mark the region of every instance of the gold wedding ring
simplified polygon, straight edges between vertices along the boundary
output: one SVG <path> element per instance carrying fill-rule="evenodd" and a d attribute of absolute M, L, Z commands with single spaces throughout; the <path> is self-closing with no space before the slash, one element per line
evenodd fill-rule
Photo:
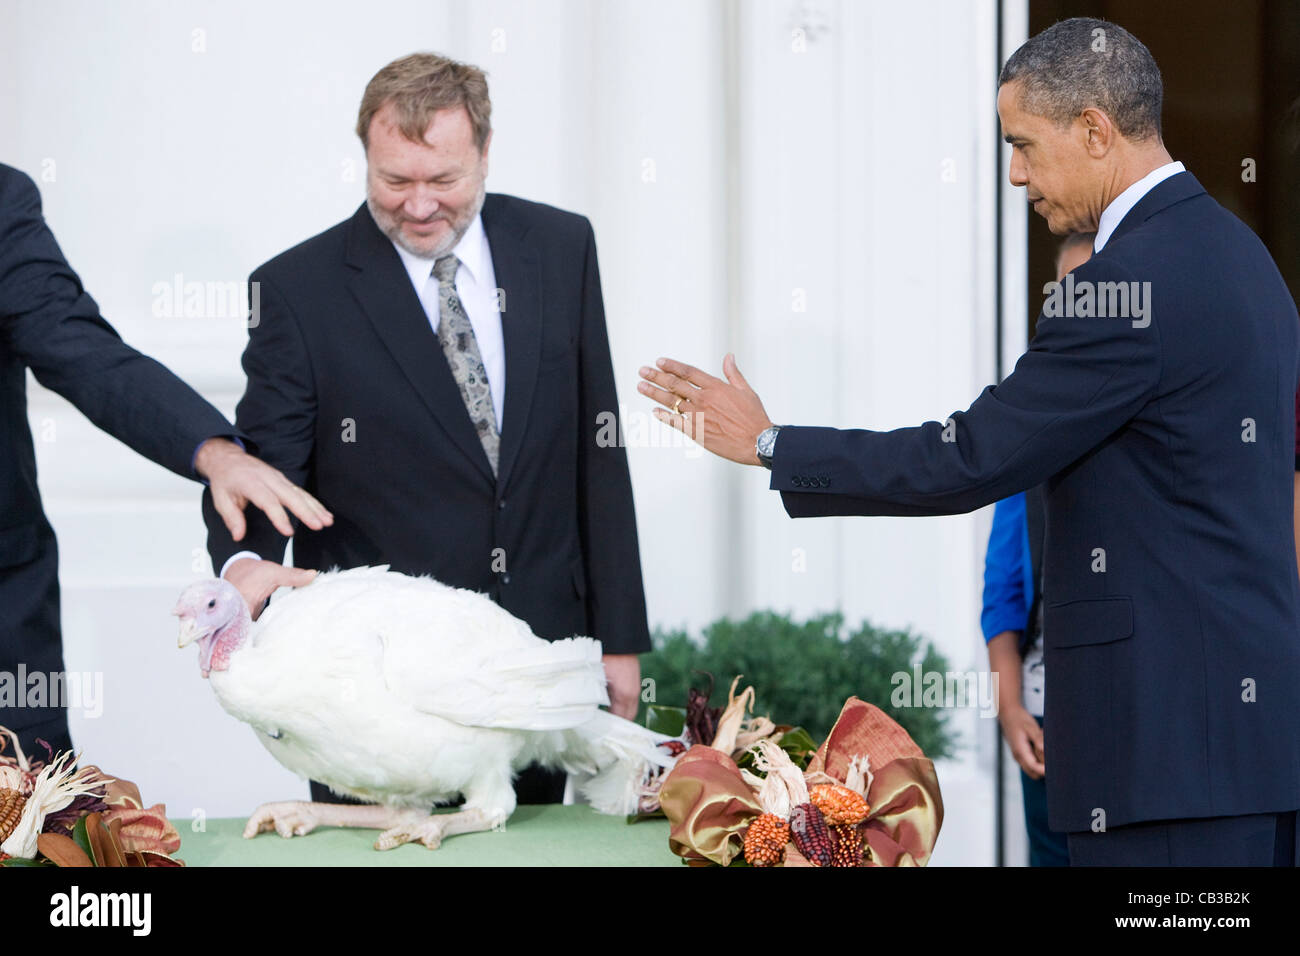
<path fill-rule="evenodd" d="M 683 398 L 679 396 L 674 404 L 673 409 L 674 414 L 681 415 L 680 406 Z"/>

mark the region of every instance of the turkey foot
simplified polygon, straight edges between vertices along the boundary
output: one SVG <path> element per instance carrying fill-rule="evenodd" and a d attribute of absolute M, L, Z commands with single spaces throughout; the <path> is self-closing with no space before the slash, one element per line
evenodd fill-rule
<path fill-rule="evenodd" d="M 319 826 L 328 826 L 379 829 L 397 828 L 403 825 L 414 825 L 427 818 L 427 814 L 418 810 L 392 808 L 379 805 L 353 805 L 321 803 L 308 801 L 289 801 L 264 804 L 256 810 L 247 822 L 243 835 L 245 839 L 274 830 L 285 838 L 308 834 Z"/>
<path fill-rule="evenodd" d="M 437 849 L 444 837 L 465 833 L 504 828 L 505 814 L 499 811 L 492 812 L 481 809 L 466 809 L 462 811 L 424 816 L 420 819 L 395 826 L 381 834 L 373 846 L 378 850 L 387 850 L 409 842 L 419 842 L 429 849 Z"/>

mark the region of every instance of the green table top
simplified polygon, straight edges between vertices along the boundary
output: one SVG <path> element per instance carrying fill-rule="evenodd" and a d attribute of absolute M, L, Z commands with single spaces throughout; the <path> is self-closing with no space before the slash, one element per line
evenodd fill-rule
<path fill-rule="evenodd" d="M 304 836 L 285 839 L 271 831 L 247 840 L 242 837 L 244 819 L 208 819 L 204 832 L 193 832 L 190 820 L 173 820 L 183 840 L 178 856 L 190 866 L 679 866 L 684 864 L 668 849 L 668 821 L 658 818 L 629 824 L 621 817 L 598 814 L 587 805 L 549 805 L 518 807 L 503 831 L 465 834 L 449 837 L 434 851 L 414 842 L 383 853 L 372 848 L 380 831 L 323 827 Z"/>

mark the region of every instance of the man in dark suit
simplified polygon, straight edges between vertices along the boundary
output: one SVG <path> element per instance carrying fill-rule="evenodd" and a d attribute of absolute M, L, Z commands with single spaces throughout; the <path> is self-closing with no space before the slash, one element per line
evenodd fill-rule
<path fill-rule="evenodd" d="M 217 410 L 161 365 L 123 343 L 68 265 L 42 215 L 39 193 L 29 177 L 18 170 L 0 164 L 0 681 L 7 692 L 0 696 L 0 725 L 15 731 L 25 752 L 46 759 L 38 738 L 58 752 L 72 749 L 63 702 L 28 693 L 39 679 L 47 689 L 63 671 L 55 536 L 40 502 L 33 442 L 27 418 L 26 371 L 29 367 L 44 386 L 66 398 L 98 426 L 144 456 L 182 476 L 206 481 L 221 519 L 233 539 L 244 536 L 243 506 L 252 502 L 288 534 L 292 529 L 283 508 L 288 508 L 311 527 L 322 528 L 332 519 L 320 504 L 242 448 L 238 434 Z"/>
<path fill-rule="evenodd" d="M 732 461 L 766 465 L 790 515 L 934 515 L 966 512 L 1046 481 L 1045 595 L 1046 737 L 1052 742 L 1048 791 L 1050 827 L 1067 833 L 1072 865 L 1294 865 L 1300 771 L 1300 584 L 1291 534 L 1293 406 L 1300 366 L 1297 310 L 1269 254 L 1253 233 L 1206 194 L 1194 177 L 1172 162 L 1160 139 L 1161 76 L 1145 46 L 1112 22 L 1078 19 L 1057 24 L 1025 43 L 1003 67 L 997 101 L 1004 134 L 1013 147 L 1010 174 L 1056 234 L 1096 229 L 1095 255 L 1061 285 L 1049 285 L 1036 336 L 1010 377 L 946 420 L 889 432 L 775 427 L 728 355 L 725 383 L 674 361 L 643 371 L 642 390 L 675 412 L 655 412 Z"/>
<path fill-rule="evenodd" d="M 1029 866 L 1066 866 L 1069 861 L 1065 835 L 1051 831 L 1048 824 L 1043 706 L 1044 675 L 1042 637 L 1042 555 L 1044 536 L 1043 488 L 1038 486 L 996 503 L 985 559 L 982 627 L 998 695 L 998 717 L 1005 740 L 1020 769 L 1024 815 L 1028 834 Z M 1069 234 L 1058 249 L 1055 274 L 1058 282 L 1092 256 L 1095 233 L 1087 232 Z"/>
<path fill-rule="evenodd" d="M 338 519 L 332 528 L 295 538 L 294 564 L 307 569 L 387 564 L 398 572 L 430 575 L 447 584 L 486 593 L 547 640 L 586 634 L 603 641 L 613 712 L 634 717 L 640 685 L 638 654 L 650 648 L 629 472 L 624 449 L 599 438 L 598 415 L 618 410 L 592 228 L 582 216 L 504 195 L 485 194 L 491 108 L 482 71 L 432 54 L 416 54 L 391 63 L 372 79 L 363 98 L 357 129 L 367 155 L 367 201 L 350 218 L 259 267 L 251 279 L 261 283 L 261 314 L 243 357 L 248 386 L 237 410 L 237 423 L 279 468 L 329 503 Z M 211 555 L 256 613 L 290 572 L 280 565 L 286 538 L 266 522 L 252 522 L 243 551 L 209 515 Z M 521 802 L 559 802 L 565 778 L 532 768 L 516 786 Z M 316 799 L 334 799 L 314 783 Z"/>

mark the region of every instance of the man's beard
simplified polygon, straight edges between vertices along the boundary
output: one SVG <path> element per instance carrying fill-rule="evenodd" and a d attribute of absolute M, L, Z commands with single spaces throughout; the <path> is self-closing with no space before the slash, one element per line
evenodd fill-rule
<path fill-rule="evenodd" d="M 485 200 L 486 189 L 485 178 L 480 180 L 474 199 L 459 221 L 444 219 L 440 214 L 437 218 L 449 224 L 451 230 L 445 237 L 435 242 L 431 236 L 422 240 L 413 240 L 402 231 L 403 221 L 388 214 L 375 203 L 369 187 L 367 189 L 367 206 L 376 224 L 385 235 L 409 253 L 422 258 L 436 259 L 450 252 L 458 244 L 473 221 L 480 212 Z"/>

